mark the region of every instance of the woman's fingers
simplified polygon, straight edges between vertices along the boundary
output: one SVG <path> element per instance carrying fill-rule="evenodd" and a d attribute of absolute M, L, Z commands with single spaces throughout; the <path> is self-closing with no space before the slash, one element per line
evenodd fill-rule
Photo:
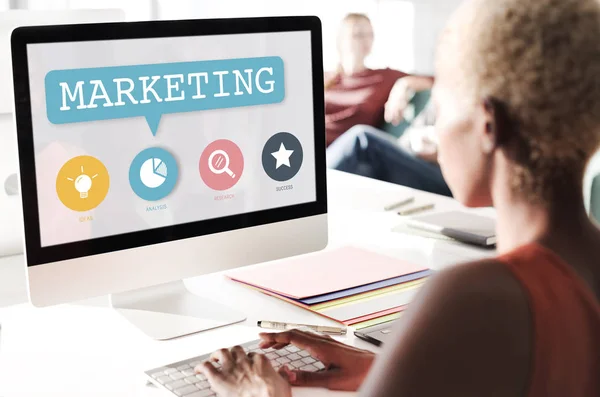
<path fill-rule="evenodd" d="M 236 363 L 240 363 L 246 361 L 247 361 L 247 355 L 246 353 L 241 346 L 236 346 L 231 349 L 231 354 L 232 358 Z"/>
<path fill-rule="evenodd" d="M 322 361 L 327 362 L 331 360 L 330 354 L 331 348 L 337 346 L 338 342 L 333 339 L 317 335 L 296 330 L 293 330 L 274 334 L 260 334 L 260 336 L 263 341 L 260 346 L 262 348 L 276 347 L 280 348 L 292 344 L 308 352 L 314 357 Z"/>
<path fill-rule="evenodd" d="M 286 373 L 284 376 L 292 386 L 309 387 L 331 388 L 335 389 L 334 383 L 340 374 L 338 370 L 331 370 L 319 372 L 311 372 L 296 370 L 291 370 L 287 369 L 282 370 Z"/>
<path fill-rule="evenodd" d="M 233 366 L 234 362 L 233 356 L 229 349 L 221 349 L 214 352 L 210 357 L 210 361 L 216 361 L 220 363 L 222 367 L 222 369 L 228 371 Z"/>
<path fill-rule="evenodd" d="M 214 367 L 212 363 L 208 362 L 203 362 L 205 363 L 200 364 L 194 368 L 195 373 L 203 374 L 211 384 L 217 383 L 223 380 L 223 374 Z"/>
<path fill-rule="evenodd" d="M 283 347 L 292 344 L 302 349 L 308 350 L 325 341 L 325 339 L 317 335 L 296 330 L 292 330 L 279 333 L 261 333 L 260 336 L 262 340 L 260 346 L 262 349 L 277 346 Z"/>

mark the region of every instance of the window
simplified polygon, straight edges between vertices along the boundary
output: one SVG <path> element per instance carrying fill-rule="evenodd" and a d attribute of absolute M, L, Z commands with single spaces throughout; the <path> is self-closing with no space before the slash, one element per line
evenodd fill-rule
<path fill-rule="evenodd" d="M 216 0 L 157 0 L 158 9 L 155 14 L 161 19 L 217 18 L 301 15 L 316 15 L 322 20 L 323 28 L 324 70 L 334 70 L 337 64 L 336 36 L 340 21 L 349 12 L 365 13 L 372 19 L 376 37 L 372 55 L 368 61 L 369 67 L 391 67 L 410 72 L 414 69 L 413 31 L 414 21 L 414 6 L 410 1 L 388 0 L 305 0 L 298 1 L 282 0 Z"/>

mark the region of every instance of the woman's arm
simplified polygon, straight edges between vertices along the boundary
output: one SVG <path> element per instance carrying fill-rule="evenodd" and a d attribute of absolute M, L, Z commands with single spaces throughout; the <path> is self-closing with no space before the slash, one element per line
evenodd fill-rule
<path fill-rule="evenodd" d="M 523 396 L 526 388 L 531 360 L 531 326 L 527 300 L 519 284 L 505 266 L 497 262 L 490 261 L 459 266 L 437 275 L 428 282 L 419 300 L 412 304 L 407 315 L 401 321 L 396 344 L 387 346 L 383 356 L 377 359 L 369 376 L 361 388 L 360 397 L 414 396 L 419 397 L 460 396 Z"/>

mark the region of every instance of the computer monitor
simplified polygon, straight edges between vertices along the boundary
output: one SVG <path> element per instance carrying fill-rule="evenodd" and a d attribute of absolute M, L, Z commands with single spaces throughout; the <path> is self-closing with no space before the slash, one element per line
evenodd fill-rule
<path fill-rule="evenodd" d="M 113 305 L 127 312 L 128 318 L 154 338 L 164 339 L 242 320 L 244 315 L 204 302 L 184 289 L 181 279 L 320 250 L 328 244 L 323 79 L 320 21 L 315 17 L 280 17 L 272 18 L 171 21 L 72 25 L 17 28 L 11 37 L 26 257 L 30 302 L 39 307 L 111 293 Z"/>

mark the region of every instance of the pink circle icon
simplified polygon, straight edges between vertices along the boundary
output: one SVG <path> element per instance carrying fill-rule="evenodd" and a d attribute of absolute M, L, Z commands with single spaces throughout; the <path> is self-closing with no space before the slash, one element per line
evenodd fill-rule
<path fill-rule="evenodd" d="M 239 180 L 242 174 L 244 167 L 244 161 L 242 153 L 239 147 L 233 141 L 223 139 L 212 142 L 204 150 L 200 158 L 199 167 L 200 175 L 205 184 L 211 189 L 220 191 L 229 189 L 235 185 Z"/>

